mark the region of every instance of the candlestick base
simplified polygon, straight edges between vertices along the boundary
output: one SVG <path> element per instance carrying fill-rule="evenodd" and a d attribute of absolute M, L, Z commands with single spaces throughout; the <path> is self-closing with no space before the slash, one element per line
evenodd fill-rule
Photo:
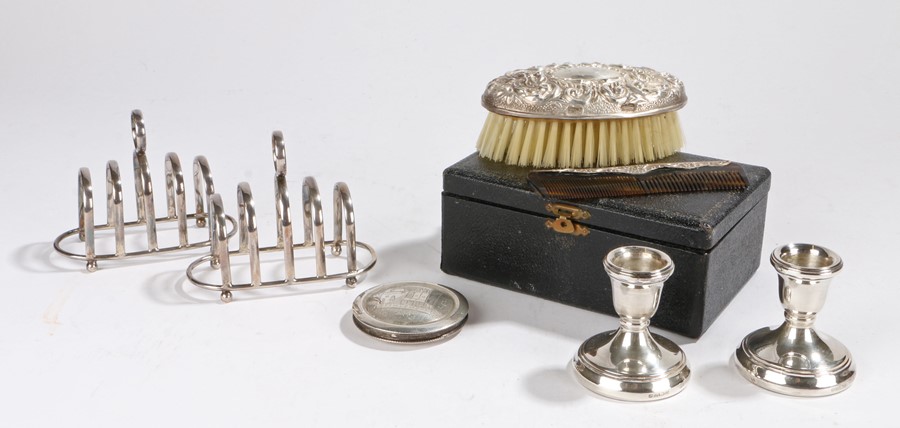
<path fill-rule="evenodd" d="M 831 395 L 842 391 L 851 385 L 856 375 L 855 365 L 847 348 L 835 339 L 811 328 L 797 328 L 785 323 L 775 328 L 762 328 L 746 336 L 735 352 L 734 362 L 740 374 L 755 385 L 774 392 L 793 396 L 814 397 Z"/>
<path fill-rule="evenodd" d="M 664 337 L 651 333 L 645 329 L 637 332 L 630 332 L 620 329 L 593 336 L 583 343 L 573 359 L 573 367 L 576 377 L 583 386 L 595 393 L 610 398 L 629 401 L 651 401 L 664 399 L 675 395 L 682 391 L 688 382 L 691 373 L 686 357 L 678 345 Z"/>

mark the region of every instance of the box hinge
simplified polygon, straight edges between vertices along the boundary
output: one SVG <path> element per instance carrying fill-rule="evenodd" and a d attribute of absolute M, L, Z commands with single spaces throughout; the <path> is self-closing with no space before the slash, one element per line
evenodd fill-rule
<path fill-rule="evenodd" d="M 589 234 L 590 230 L 584 226 L 573 222 L 573 220 L 585 220 L 590 218 L 590 213 L 577 207 L 569 205 L 556 203 L 550 203 L 545 206 L 547 211 L 554 215 L 559 216 L 555 219 L 548 219 L 546 222 L 546 227 L 563 234 L 569 234 L 577 236 L 585 236 Z"/>

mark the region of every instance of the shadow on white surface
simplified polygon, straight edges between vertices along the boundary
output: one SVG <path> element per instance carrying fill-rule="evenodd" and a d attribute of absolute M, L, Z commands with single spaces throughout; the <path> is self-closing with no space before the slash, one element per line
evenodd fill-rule
<path fill-rule="evenodd" d="M 349 309 L 340 320 L 340 329 L 342 333 L 348 340 L 357 345 L 371 349 L 382 351 L 400 352 L 422 350 L 438 345 L 447 340 L 442 340 L 419 344 L 399 344 L 382 341 L 366 334 L 359 330 L 354 323 L 352 318 L 352 314 Z"/>
<path fill-rule="evenodd" d="M 711 394 L 725 398 L 741 398 L 754 395 L 764 390 L 753 385 L 741 377 L 734 366 L 733 357 L 726 362 L 719 362 L 693 368 L 693 377 L 692 382 L 698 387 L 702 388 Z"/>
<path fill-rule="evenodd" d="M 440 270 L 441 246 L 440 230 L 438 229 L 425 238 L 399 242 L 388 246 L 375 248 L 378 255 L 378 260 L 375 267 L 368 275 L 368 280 L 374 285 L 391 282 L 414 280 L 437 281 L 439 276 L 444 276 Z"/>
<path fill-rule="evenodd" d="M 549 403 L 565 403 L 572 402 L 583 399 L 591 394 L 578 384 L 569 370 L 569 366 L 563 367 L 552 366 L 536 370 L 528 374 L 524 380 L 525 387 L 529 394 L 542 401 Z"/>
<path fill-rule="evenodd" d="M 149 276 L 142 284 L 144 293 L 153 301 L 157 303 L 173 305 L 182 304 L 215 303 L 220 303 L 217 293 L 209 292 L 206 298 L 195 295 L 199 293 L 188 293 L 185 287 L 187 281 L 183 270 L 162 272 Z"/>
<path fill-rule="evenodd" d="M 33 242 L 35 243 L 26 244 L 12 251 L 9 257 L 10 264 L 18 267 L 25 271 L 32 273 L 62 273 L 80 271 L 86 272 L 84 262 L 69 260 L 55 252 L 52 242 Z"/>
<path fill-rule="evenodd" d="M 91 273 L 86 270 L 85 262 L 81 260 L 70 259 L 54 250 L 52 242 L 36 242 L 24 245 L 13 251 L 10 256 L 9 261 L 23 270 L 32 273 L 69 273 L 74 272 Z M 114 259 L 98 261 L 98 270 L 111 270 L 165 262 L 181 259 L 189 260 L 203 254 L 194 249 L 193 252 L 179 252 L 156 254 L 128 259 Z M 78 252 L 69 247 L 64 246 L 64 250 Z"/>
<path fill-rule="evenodd" d="M 167 305 L 200 304 L 222 304 L 219 292 L 211 290 L 202 289 L 191 284 L 187 278 L 184 270 L 177 270 L 158 273 L 147 278 L 143 284 L 144 293 L 154 302 Z M 231 305 L 238 304 L 242 301 L 249 301 L 329 292 L 344 288 L 343 281 L 335 281 L 333 286 L 326 288 L 305 288 L 301 285 L 296 285 L 264 289 L 234 291 Z"/>
<path fill-rule="evenodd" d="M 651 325 L 650 329 L 651 333 L 657 334 L 664 337 L 669 340 L 675 343 L 682 348 L 688 345 L 696 343 L 699 339 L 692 338 L 688 337 L 663 329 L 655 327 Z"/>

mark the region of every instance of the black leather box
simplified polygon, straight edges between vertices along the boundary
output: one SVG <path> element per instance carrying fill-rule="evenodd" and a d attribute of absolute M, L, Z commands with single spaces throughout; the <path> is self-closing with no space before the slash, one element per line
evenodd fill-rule
<path fill-rule="evenodd" d="M 529 168 L 511 166 L 483 159 L 474 153 L 444 171 L 442 223 L 442 270 L 449 274 L 606 314 L 615 315 L 611 300 L 610 281 L 602 266 L 602 259 L 610 250 L 623 245 L 645 245 L 665 251 L 674 261 L 675 271 L 664 287 L 658 311 L 652 320 L 653 325 L 691 337 L 700 337 L 759 267 L 770 175 L 766 168 L 742 164 L 750 184 L 745 191 L 669 194 L 589 201 L 584 203 L 566 203 L 559 215 L 550 212 L 549 202 L 530 189 L 526 179 Z M 691 161 L 709 159 L 680 152 L 661 161 Z M 562 231 L 576 231 L 582 234 L 563 233 L 549 226 L 555 221 Z"/>

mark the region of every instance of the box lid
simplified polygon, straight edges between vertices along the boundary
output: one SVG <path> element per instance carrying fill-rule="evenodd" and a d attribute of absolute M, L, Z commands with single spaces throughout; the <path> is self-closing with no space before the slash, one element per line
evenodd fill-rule
<path fill-rule="evenodd" d="M 758 203 L 765 198 L 770 187 L 770 171 L 763 167 L 741 164 L 750 184 L 744 191 L 710 192 L 663 194 L 634 197 L 601 199 L 579 202 L 564 202 L 589 211 L 592 217 L 576 222 L 595 228 L 676 246 L 709 251 Z M 513 166 L 484 159 L 475 153 L 444 170 L 444 193 L 546 217 L 554 217 L 545 209 L 548 201 L 532 190 L 527 181 L 527 174 L 533 168 Z M 658 162 L 678 162 L 708 160 L 712 158 L 684 153 L 677 153 Z"/>

